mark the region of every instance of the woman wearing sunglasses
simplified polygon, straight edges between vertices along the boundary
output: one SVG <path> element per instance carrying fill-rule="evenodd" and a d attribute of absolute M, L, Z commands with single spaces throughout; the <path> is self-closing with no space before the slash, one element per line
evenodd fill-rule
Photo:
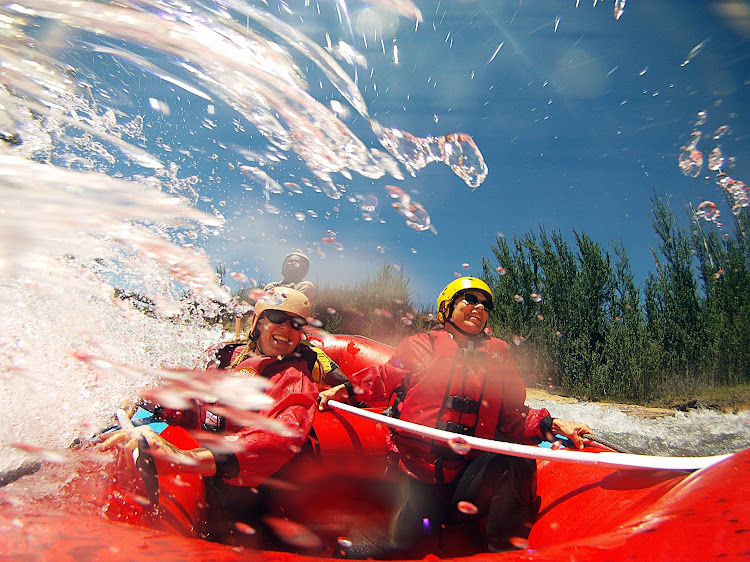
<path fill-rule="evenodd" d="M 351 376 L 350 381 L 321 393 L 321 409 L 331 399 L 354 399 L 367 403 L 387 400 L 389 415 L 411 422 L 460 434 L 526 444 L 535 438 L 550 439 L 557 433 L 568 437 L 579 447 L 583 447 L 582 435 L 592 432 L 588 425 L 552 418 L 546 409 L 530 409 L 525 404 L 526 392 L 505 342 L 486 333 L 485 328 L 494 303 L 490 287 L 479 278 L 465 277 L 452 281 L 437 298 L 437 316 L 445 329 L 409 337 L 402 342 L 386 365 L 367 368 Z M 535 461 L 496 454 L 458 450 L 393 429 L 388 438 L 390 457 L 403 476 L 405 490 L 402 505 L 387 537 L 365 533 L 348 552 L 350 558 L 380 557 L 391 554 L 386 551 L 418 549 L 408 553 L 421 556 L 420 541 L 430 534 L 439 535 L 444 524 L 457 524 L 477 535 L 479 550 L 508 550 L 513 538 L 526 536 L 538 510 Z"/>
<path fill-rule="evenodd" d="M 313 311 L 309 299 L 295 289 L 272 288 L 256 303 L 248 343 L 233 347 L 227 370 L 229 377 L 224 379 L 217 373 L 198 377 L 188 398 L 192 406 L 181 408 L 151 407 L 160 418 L 170 423 L 192 430 L 201 446 L 190 450 L 181 450 L 146 427 L 117 431 L 104 444 L 105 448 L 124 441 L 128 458 L 144 438 L 154 458 L 157 474 L 196 473 L 204 477 L 209 510 L 207 535 L 209 539 L 233 542 L 233 537 L 244 539 L 236 524 L 257 526 L 258 517 L 274 504 L 282 504 L 274 496 L 279 488 L 263 486 L 267 479 L 281 480 L 294 457 L 310 445 L 309 436 L 317 406 L 319 389 L 311 373 L 319 357 L 303 339 L 303 329 Z M 265 397 L 254 397 L 255 404 L 264 404 L 259 412 L 242 405 L 243 399 L 240 390 L 215 401 L 205 397 L 220 393 L 222 381 L 242 381 L 244 376 L 265 380 Z M 166 396 L 172 396 L 182 390 L 159 387 L 147 398 L 152 406 Z M 201 399 L 194 398 L 196 389 L 200 390 Z M 214 370 L 223 369 L 214 364 Z"/>

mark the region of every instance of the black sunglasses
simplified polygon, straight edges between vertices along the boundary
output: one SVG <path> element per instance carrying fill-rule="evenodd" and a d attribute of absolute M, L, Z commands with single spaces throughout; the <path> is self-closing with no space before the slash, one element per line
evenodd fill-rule
<path fill-rule="evenodd" d="M 282 324 L 289 321 L 292 328 L 300 332 L 308 323 L 305 319 L 297 315 L 292 315 L 280 310 L 267 310 L 262 313 L 269 321 L 275 324 Z"/>
<path fill-rule="evenodd" d="M 493 305 L 490 301 L 484 300 L 480 300 L 476 295 L 472 294 L 464 294 L 460 296 L 464 301 L 470 305 L 475 306 L 481 304 L 486 311 L 491 312 L 493 309 Z"/>

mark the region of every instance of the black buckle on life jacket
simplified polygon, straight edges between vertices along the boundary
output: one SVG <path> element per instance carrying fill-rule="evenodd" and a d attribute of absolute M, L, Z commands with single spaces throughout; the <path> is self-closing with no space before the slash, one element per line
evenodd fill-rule
<path fill-rule="evenodd" d="M 450 395 L 446 397 L 445 404 L 446 407 L 454 411 L 470 414 L 478 414 L 480 409 L 480 402 L 469 398 L 461 396 Z"/>
<path fill-rule="evenodd" d="M 437 430 L 438 429 L 460 434 L 465 435 L 473 435 L 474 431 L 474 428 L 459 423 L 451 422 L 446 422 L 438 421 L 435 426 Z"/>

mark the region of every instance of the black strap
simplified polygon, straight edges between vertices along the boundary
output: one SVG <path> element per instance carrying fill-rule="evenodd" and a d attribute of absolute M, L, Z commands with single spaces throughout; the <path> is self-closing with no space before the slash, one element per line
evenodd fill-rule
<path fill-rule="evenodd" d="M 474 431 L 474 427 L 467 426 L 459 423 L 438 421 L 435 426 L 437 430 L 438 429 L 460 434 L 465 435 L 473 435 Z"/>
<path fill-rule="evenodd" d="M 480 402 L 467 397 L 462 396 L 448 395 L 445 400 L 445 406 L 450 409 L 461 413 L 474 414 L 478 414 L 480 410 Z"/>

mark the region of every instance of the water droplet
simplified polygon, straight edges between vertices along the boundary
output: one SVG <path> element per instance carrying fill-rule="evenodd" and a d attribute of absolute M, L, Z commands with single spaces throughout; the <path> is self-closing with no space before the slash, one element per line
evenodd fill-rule
<path fill-rule="evenodd" d="M 356 195 L 355 197 L 359 204 L 361 210 L 370 213 L 374 212 L 377 208 L 379 204 L 379 198 L 373 194 L 368 194 L 366 195 Z"/>
<path fill-rule="evenodd" d="M 479 509 L 472 503 L 468 501 L 463 500 L 458 502 L 457 509 L 462 513 L 469 515 L 474 515 L 478 513 Z"/>
<path fill-rule="evenodd" d="M 727 125 L 722 125 L 714 132 L 713 137 L 713 138 L 717 140 L 726 134 L 730 132 L 730 127 Z"/>
<path fill-rule="evenodd" d="M 241 283 L 245 283 L 250 282 L 248 278 L 244 273 L 240 272 L 230 272 L 230 276 L 235 280 Z"/>
<path fill-rule="evenodd" d="M 269 526 L 279 539 L 290 545 L 302 548 L 316 549 L 322 547 L 322 542 L 320 538 L 307 527 L 297 522 L 284 518 L 272 516 L 268 516 L 263 519 L 265 523 Z"/>
<path fill-rule="evenodd" d="M 685 176 L 693 177 L 697 177 L 700 173 L 703 163 L 703 153 L 693 147 L 682 151 L 679 156 L 678 160 L 679 166 Z"/>
<path fill-rule="evenodd" d="M 614 5 L 614 16 L 617 21 L 623 15 L 625 8 L 626 0 L 615 0 Z"/>
<path fill-rule="evenodd" d="M 338 537 L 337 542 L 340 546 L 346 549 L 347 549 L 351 548 L 353 544 L 352 541 L 345 537 L 341 536 L 342 537 Z"/>
<path fill-rule="evenodd" d="M 252 535 L 256 534 L 256 529 L 242 522 L 235 522 L 234 527 L 240 532 L 247 535 Z"/>
<path fill-rule="evenodd" d="M 707 221 L 715 221 L 720 217 L 720 213 L 717 207 L 713 202 L 709 201 L 704 201 L 698 205 L 698 209 L 695 213 L 697 217 L 705 219 Z"/>
<path fill-rule="evenodd" d="M 472 450 L 471 445 L 469 445 L 463 437 L 453 437 L 447 442 L 452 451 L 460 455 L 466 455 Z"/>
<path fill-rule="evenodd" d="M 343 251 L 344 250 L 344 246 L 333 237 L 324 237 L 320 240 L 327 245 L 330 246 L 339 251 Z"/>
<path fill-rule="evenodd" d="M 719 170 L 723 167 L 725 160 L 721 150 L 718 146 L 713 149 L 709 155 L 708 160 L 707 166 L 709 170 L 715 171 Z"/>
<path fill-rule="evenodd" d="M 520 537 L 511 537 L 508 542 L 513 546 L 518 549 L 524 550 L 528 548 L 528 540 L 524 538 Z M 620 1 L 624 4 L 624 0 Z"/>
<path fill-rule="evenodd" d="M 691 60 L 701 52 L 707 40 L 705 40 L 700 43 L 691 49 L 686 58 L 681 65 L 683 67 L 688 64 Z M 700 112 L 705 113 L 706 112 Z"/>

